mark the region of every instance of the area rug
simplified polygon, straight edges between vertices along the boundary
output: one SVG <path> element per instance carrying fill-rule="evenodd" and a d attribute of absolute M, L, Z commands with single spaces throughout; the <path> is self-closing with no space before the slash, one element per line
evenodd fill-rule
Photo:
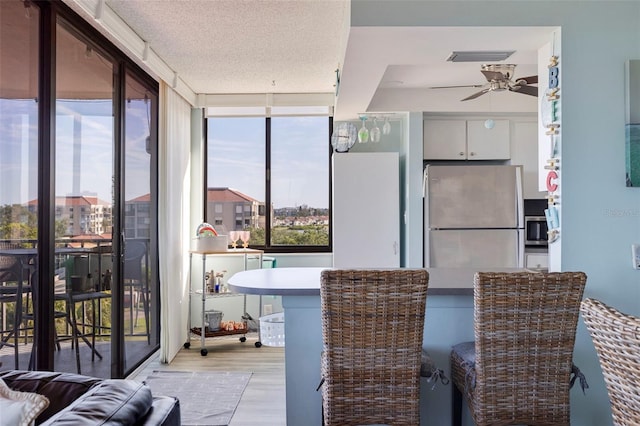
<path fill-rule="evenodd" d="M 191 372 L 154 370 L 152 374 L 148 376 L 145 382 L 151 389 L 153 395 L 162 395 L 173 396 L 179 398 L 182 425 L 200 425 L 213 426 L 228 425 L 233 415 L 252 374 L 248 372 Z"/>

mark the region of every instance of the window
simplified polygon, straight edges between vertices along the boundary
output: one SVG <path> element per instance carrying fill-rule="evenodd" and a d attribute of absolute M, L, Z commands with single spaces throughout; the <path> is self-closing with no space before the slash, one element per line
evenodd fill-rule
<path fill-rule="evenodd" d="M 215 223 L 214 217 L 223 219 L 222 231 L 247 230 L 251 231 L 250 246 L 271 251 L 330 251 L 329 209 L 330 191 L 330 135 L 332 120 L 327 116 L 279 116 L 274 118 L 254 117 L 208 117 L 207 122 L 207 222 Z M 222 215 L 218 211 L 217 205 L 221 205 Z"/>

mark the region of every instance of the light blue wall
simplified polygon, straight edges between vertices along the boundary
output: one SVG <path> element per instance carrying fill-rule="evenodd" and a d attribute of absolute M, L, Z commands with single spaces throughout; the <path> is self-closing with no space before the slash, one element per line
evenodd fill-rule
<path fill-rule="evenodd" d="M 640 59 L 640 1 L 395 1 L 353 0 L 352 5 L 352 26 L 561 26 L 562 55 L 560 59 L 562 77 L 562 207 L 561 270 L 583 270 L 589 275 L 585 296 L 598 298 L 629 313 L 640 316 L 640 272 L 631 268 L 630 245 L 640 242 L 640 189 L 624 187 L 624 129 L 625 119 L 624 64 L 627 59 Z M 599 426 L 611 424 L 609 404 L 601 372 L 591 341 L 580 320 L 574 358 L 589 380 L 590 388 L 585 396 L 578 390 L 572 391 L 572 425 Z M 428 302 L 427 321 L 435 325 L 425 330 L 426 347 L 436 354 L 437 361 L 446 362 L 447 346 L 458 337 L 462 340 L 470 336 L 472 320 L 470 301 L 435 297 Z M 413 158 L 414 153 L 421 152 L 422 138 L 414 134 L 418 121 L 422 122 L 421 114 L 411 113 L 409 121 L 408 171 L 422 166 L 422 158 Z M 449 411 L 450 389 L 437 389 L 422 395 L 433 400 L 428 405 L 429 424 L 441 424 L 433 419 L 444 418 L 434 411 Z M 422 231 L 407 229 L 404 247 L 411 252 L 421 243 Z M 421 203 L 421 194 L 412 181 L 413 191 L 405 206 L 413 213 Z M 414 255 L 408 254 L 409 263 L 414 264 Z"/>
<path fill-rule="evenodd" d="M 424 227 L 423 200 L 422 196 L 423 188 L 423 114 L 419 112 L 413 112 L 408 115 L 407 133 L 405 139 L 408 145 L 405 162 L 406 172 L 405 193 L 403 209 L 406 215 L 406 226 L 405 237 L 403 246 L 405 263 L 403 265 L 409 267 L 423 267 L 423 243 Z"/>

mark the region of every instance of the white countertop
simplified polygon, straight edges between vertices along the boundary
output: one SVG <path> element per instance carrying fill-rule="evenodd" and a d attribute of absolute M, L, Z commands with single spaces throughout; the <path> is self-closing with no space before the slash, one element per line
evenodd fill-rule
<path fill-rule="evenodd" d="M 229 288 L 234 292 L 249 294 L 297 296 L 319 295 L 320 281 L 320 271 L 331 268 L 321 267 L 295 267 L 291 268 L 277 268 L 257 269 L 238 272 L 228 279 Z M 477 271 L 496 272 L 511 272 L 524 271 L 524 269 L 510 268 L 476 269 L 429 268 L 429 288 L 428 293 L 432 295 L 473 295 L 473 276 Z"/>

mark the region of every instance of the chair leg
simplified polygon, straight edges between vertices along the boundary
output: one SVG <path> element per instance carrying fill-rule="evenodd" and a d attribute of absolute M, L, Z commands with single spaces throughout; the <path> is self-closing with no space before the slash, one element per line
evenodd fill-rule
<path fill-rule="evenodd" d="M 134 305 L 133 300 L 134 297 L 133 286 L 131 283 L 129 286 L 130 295 L 129 297 L 130 307 L 130 311 L 129 315 L 130 319 L 130 335 L 134 335 L 134 322 L 133 309 Z"/>
<path fill-rule="evenodd" d="M 149 303 L 148 294 L 145 287 L 144 289 L 143 287 L 143 292 L 141 293 L 143 302 L 143 307 L 145 319 L 145 325 L 148 344 L 150 344 L 150 335 L 149 314 L 149 308 L 148 301 Z"/>
<path fill-rule="evenodd" d="M 15 305 L 14 322 L 14 328 L 13 332 L 14 338 L 15 367 L 16 370 L 19 370 L 19 349 L 20 329 L 22 325 L 22 301 L 21 296 L 18 297 Z"/>
<path fill-rule="evenodd" d="M 462 426 L 462 393 L 452 381 L 451 385 L 452 389 L 452 426 Z"/>

